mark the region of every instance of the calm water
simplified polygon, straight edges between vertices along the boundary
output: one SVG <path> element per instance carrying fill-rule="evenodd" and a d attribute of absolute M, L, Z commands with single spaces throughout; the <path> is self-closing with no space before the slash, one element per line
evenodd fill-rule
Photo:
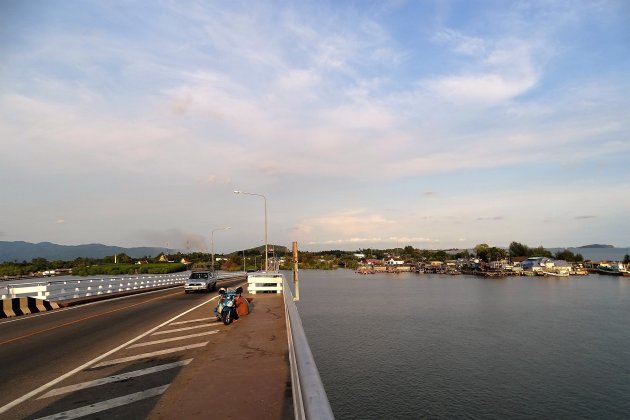
<path fill-rule="evenodd" d="M 595 418 L 630 418 L 630 279 L 594 275 L 564 279 L 528 278 L 483 279 L 472 276 L 451 276 L 407 274 L 362 276 L 348 270 L 326 271 L 302 270 L 300 274 L 301 300 L 298 306 L 307 336 L 335 415 L 338 419 L 495 418 L 551 418 L 558 419 Z"/>

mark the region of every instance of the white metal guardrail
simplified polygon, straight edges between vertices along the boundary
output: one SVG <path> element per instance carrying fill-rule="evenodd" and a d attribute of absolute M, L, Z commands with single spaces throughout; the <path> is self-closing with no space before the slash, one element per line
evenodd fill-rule
<path fill-rule="evenodd" d="M 335 419 L 317 368 L 311 352 L 291 290 L 288 286 L 286 279 L 283 280 L 284 289 L 283 293 L 284 297 L 288 339 L 290 364 L 295 418 L 299 420 L 324 420 Z"/>
<path fill-rule="evenodd" d="M 93 278 L 24 283 L 9 284 L 0 289 L 1 299 L 7 299 L 21 297 L 32 297 L 47 300 L 63 300 L 142 289 L 146 289 L 172 285 L 182 284 L 189 278 L 189 273 L 172 273 L 174 274 L 152 275 L 129 277 Z"/>
<path fill-rule="evenodd" d="M 7 299 L 23 297 L 31 297 L 46 300 L 64 300 L 143 289 L 148 289 L 172 285 L 184 284 L 191 272 L 181 272 L 168 274 L 115 277 L 91 278 L 47 281 L 43 282 L 23 282 L 0 286 L 0 299 Z M 237 277 L 245 277 L 246 273 L 242 272 L 217 274 L 217 281 L 227 280 Z"/>

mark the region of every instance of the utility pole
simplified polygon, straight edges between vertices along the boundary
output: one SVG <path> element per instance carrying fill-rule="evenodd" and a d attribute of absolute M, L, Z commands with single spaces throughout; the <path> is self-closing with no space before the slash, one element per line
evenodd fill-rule
<path fill-rule="evenodd" d="M 268 226 L 267 219 L 267 200 L 265 195 L 257 193 L 245 192 L 246 191 L 235 190 L 234 193 L 238 195 L 238 194 L 249 195 L 257 196 L 263 198 L 264 202 L 264 229 L 265 251 L 264 249 L 265 255 L 265 271 L 268 271 L 268 247 L 267 224 Z"/>
<path fill-rule="evenodd" d="M 294 268 L 293 271 L 293 279 L 295 290 L 295 294 L 294 301 L 299 301 L 299 286 L 298 263 L 298 248 L 297 241 L 293 241 L 292 245 L 293 257 Z"/>

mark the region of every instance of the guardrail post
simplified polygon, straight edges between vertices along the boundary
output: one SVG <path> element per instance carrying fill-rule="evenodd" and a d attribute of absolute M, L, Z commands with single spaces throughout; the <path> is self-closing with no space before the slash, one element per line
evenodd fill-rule
<path fill-rule="evenodd" d="M 299 286 L 298 263 L 298 250 L 297 241 L 293 241 L 292 245 L 294 269 L 293 270 L 293 281 L 295 289 L 295 294 L 294 301 L 299 301 Z"/>

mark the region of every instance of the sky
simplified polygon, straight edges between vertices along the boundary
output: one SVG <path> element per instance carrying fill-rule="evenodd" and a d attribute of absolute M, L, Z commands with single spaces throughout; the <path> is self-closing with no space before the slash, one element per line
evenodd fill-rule
<path fill-rule="evenodd" d="M 565 247 L 599 243 L 630 247 L 630 3 L 624 0 L 476 1 L 366 1 L 70 1 L 0 0 L 0 241 L 50 242 L 68 245 L 99 243 L 128 247 L 153 246 L 192 251 L 232 252 L 265 244 L 265 207 L 268 243 L 287 246 L 297 240 L 300 250 L 352 250 L 411 246 L 422 249 L 470 248 L 481 243 L 504 247 L 515 241 L 530 246 Z M 235 189 L 260 195 L 234 194 Z"/>

